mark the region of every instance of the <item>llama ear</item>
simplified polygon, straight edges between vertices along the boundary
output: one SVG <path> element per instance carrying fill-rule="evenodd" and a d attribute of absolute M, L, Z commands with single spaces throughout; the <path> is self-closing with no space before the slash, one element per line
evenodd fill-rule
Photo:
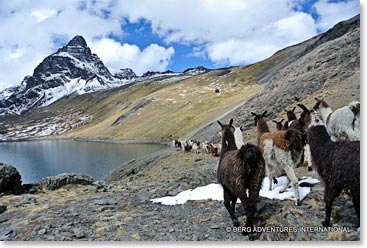
<path fill-rule="evenodd" d="M 301 104 L 297 104 L 298 108 L 299 107 L 304 111 L 309 113 L 310 111 L 304 106 L 306 105 Z"/>
<path fill-rule="evenodd" d="M 233 122 L 233 118 L 231 118 L 229 124 L 229 126 L 232 126 Z"/>
<path fill-rule="evenodd" d="M 277 124 L 277 121 L 276 120 L 272 120 L 273 122 Z"/>
<path fill-rule="evenodd" d="M 280 123 L 281 123 L 286 119 L 281 119 Z"/>
<path fill-rule="evenodd" d="M 220 126 L 223 127 L 223 125 L 219 120 L 217 121 Z"/>
<path fill-rule="evenodd" d="M 252 115 L 257 116 L 257 114 L 253 112 L 251 112 Z"/>
<path fill-rule="evenodd" d="M 265 111 L 264 112 L 262 115 L 264 118 L 267 113 L 267 110 Z"/>
<path fill-rule="evenodd" d="M 292 111 L 293 113 L 296 108 L 295 106 Z"/>
<path fill-rule="evenodd" d="M 243 123 L 240 127 L 241 132 L 243 132 L 245 130 L 243 125 Z"/>
<path fill-rule="evenodd" d="M 314 99 L 317 101 L 321 101 L 315 96 Z"/>

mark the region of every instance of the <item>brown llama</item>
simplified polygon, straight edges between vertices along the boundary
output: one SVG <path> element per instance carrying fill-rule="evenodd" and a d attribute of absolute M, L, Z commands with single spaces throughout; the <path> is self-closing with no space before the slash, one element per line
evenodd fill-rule
<path fill-rule="evenodd" d="M 301 157 L 300 164 L 303 164 L 305 159 L 307 162 L 308 171 L 312 171 L 312 160 L 309 146 L 307 141 L 307 137 L 305 129 L 305 126 L 301 118 L 297 119 L 295 112 L 296 107 L 292 107 L 294 108 L 291 110 L 283 110 L 286 112 L 287 116 L 287 120 L 285 124 L 284 125 L 284 130 L 295 129 L 301 132 L 303 136 L 304 144 L 304 148 L 302 152 Z"/>
<path fill-rule="evenodd" d="M 255 116 L 254 121 L 255 119 L 255 125 L 257 129 L 257 136 L 258 146 L 259 144 L 260 138 L 262 134 L 271 132 L 265 120 L 264 119 L 265 116 L 266 118 L 267 110 L 262 113 L 264 114 L 259 115 L 253 112 L 250 113 Z"/>
<path fill-rule="evenodd" d="M 292 182 L 294 188 L 296 199 L 296 205 L 300 205 L 301 201 L 298 186 L 298 180 L 294 171 L 295 165 L 299 163 L 301 156 L 300 157 L 304 144 L 302 137 L 302 133 L 295 129 L 270 132 L 263 132 L 269 129 L 264 118 L 266 111 L 261 115 L 251 112 L 251 114 L 255 116 L 255 122 L 257 125 L 257 135 L 259 138 L 259 145 L 265 160 L 266 174 L 269 180 L 269 190 L 272 190 L 272 180 L 276 183 L 275 177 L 285 172 L 287 178 L 287 182 L 282 190 L 282 192 L 286 191 L 290 182 Z"/>
<path fill-rule="evenodd" d="M 232 124 L 234 119 L 231 119 L 229 123 L 225 125 L 218 121 L 218 122 L 222 129 L 222 148 L 217 173 L 218 182 L 222 185 L 224 194 L 224 205 L 229 213 L 233 222 L 234 226 L 238 227 L 240 224 L 235 214 L 235 205 L 239 197 L 241 201 L 246 214 L 246 227 L 253 229 L 255 219 L 255 215 L 257 211 L 257 203 L 259 200 L 259 193 L 263 179 L 265 175 L 265 162 L 260 150 L 257 146 L 250 144 L 242 145 L 240 149 L 237 150 Z M 248 234 L 247 232 L 243 232 L 244 236 Z"/>

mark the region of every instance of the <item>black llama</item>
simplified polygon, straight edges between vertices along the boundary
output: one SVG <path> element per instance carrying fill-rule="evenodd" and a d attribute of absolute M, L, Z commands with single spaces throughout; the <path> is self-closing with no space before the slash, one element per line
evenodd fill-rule
<path fill-rule="evenodd" d="M 217 173 L 218 182 L 222 185 L 224 193 L 224 204 L 230 215 L 233 222 L 234 226 L 238 227 L 240 224 L 237 217 L 235 215 L 235 203 L 239 197 L 246 213 L 246 227 L 251 227 L 251 230 L 253 230 L 254 223 L 257 210 L 257 203 L 259 199 L 259 193 L 263 179 L 265 176 L 265 162 L 260 150 L 257 146 L 250 144 L 242 145 L 240 149 L 237 150 L 233 131 L 234 129 L 232 125 L 234 119 L 231 119 L 229 124 L 225 125 L 218 121 L 218 122 L 222 129 L 222 148 Z M 247 232 L 243 232 L 244 236 L 248 234 Z"/>

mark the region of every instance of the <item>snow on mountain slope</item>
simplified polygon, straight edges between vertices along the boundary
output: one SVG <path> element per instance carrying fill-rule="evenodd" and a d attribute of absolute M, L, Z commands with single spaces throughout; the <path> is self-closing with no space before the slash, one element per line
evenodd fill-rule
<path fill-rule="evenodd" d="M 0 92 L 0 116 L 11 115 L 20 115 L 34 108 L 46 106 L 64 97 L 73 93 L 82 94 L 95 91 L 124 85 L 130 82 L 130 80 L 114 77 L 104 65 L 97 55 L 93 54 L 82 36 L 76 36 L 65 46 L 61 48 L 55 53 L 47 57 L 36 67 L 32 76 L 26 76 L 20 86 L 8 88 Z"/>

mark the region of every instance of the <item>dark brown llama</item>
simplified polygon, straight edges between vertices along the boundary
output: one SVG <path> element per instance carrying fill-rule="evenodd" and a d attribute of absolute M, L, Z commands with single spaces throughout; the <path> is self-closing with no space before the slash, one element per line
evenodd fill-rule
<path fill-rule="evenodd" d="M 359 221 L 360 219 L 360 141 L 337 141 L 333 142 L 327 131 L 327 127 L 316 111 L 307 109 L 303 104 L 297 104 L 303 111 L 301 118 L 303 119 L 307 129 L 307 134 L 313 160 L 318 173 L 323 180 L 325 185 L 325 189 L 324 196 L 326 216 L 324 221 L 321 223 L 326 227 L 331 226 L 330 221 L 333 201 L 340 195 L 343 190 L 352 197 L 353 204 Z"/>
<path fill-rule="evenodd" d="M 259 199 L 259 193 L 263 179 L 265 175 L 265 162 L 260 150 L 257 146 L 250 144 L 242 145 L 240 149 L 237 150 L 232 124 L 233 120 L 232 118 L 228 124 L 224 125 L 218 121 L 218 122 L 222 129 L 222 148 L 217 173 L 218 182 L 222 185 L 224 193 L 224 205 L 228 211 L 233 222 L 234 226 L 238 227 L 240 224 L 235 214 L 235 205 L 238 197 L 240 199 L 246 214 L 246 227 L 250 227 L 252 231 L 255 220 L 255 215 L 257 211 L 257 203 Z M 244 236 L 249 233 L 243 232 Z"/>
<path fill-rule="evenodd" d="M 273 120 L 273 121 L 276 125 L 276 129 L 279 130 L 283 130 L 283 126 L 282 121 L 283 123 L 284 119 L 280 119 L 282 120 L 280 121 Z"/>

